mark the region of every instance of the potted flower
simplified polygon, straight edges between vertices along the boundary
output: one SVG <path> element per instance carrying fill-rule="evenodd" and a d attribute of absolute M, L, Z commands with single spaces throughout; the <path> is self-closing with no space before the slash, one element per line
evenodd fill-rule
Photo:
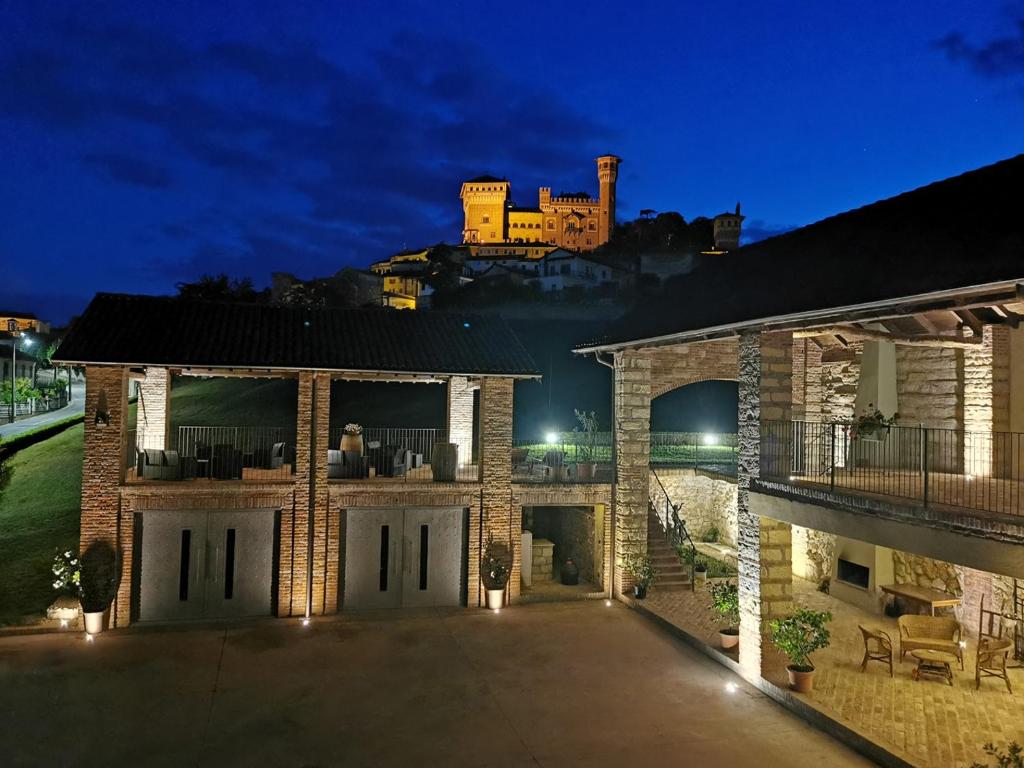
<path fill-rule="evenodd" d="M 596 439 L 598 424 L 595 411 L 586 412 L 574 409 L 575 416 L 580 425 L 573 430 L 576 439 L 577 479 L 593 479 L 596 474 Z"/>
<path fill-rule="evenodd" d="M 503 606 L 505 588 L 510 574 L 510 562 L 508 546 L 503 543 L 496 541 L 491 533 L 485 547 L 481 563 L 481 578 L 486 591 L 486 608 L 495 610 Z"/>
<path fill-rule="evenodd" d="M 105 613 L 114 598 L 117 580 L 116 567 L 116 553 L 109 543 L 101 540 L 94 543 L 86 550 L 81 559 L 81 571 L 80 582 L 82 610 L 84 614 L 86 631 L 90 634 L 96 634 L 102 631 Z"/>
<path fill-rule="evenodd" d="M 740 621 L 739 606 L 739 595 L 737 585 L 729 582 L 714 583 L 710 586 L 713 610 L 722 615 L 727 621 L 727 627 L 719 630 L 720 644 L 723 649 L 735 648 L 739 642 L 739 625 Z"/>
<path fill-rule="evenodd" d="M 894 425 L 899 416 L 897 412 L 891 417 L 887 417 L 870 402 L 860 416 L 856 418 L 851 429 L 851 439 L 855 440 L 880 441 L 887 437 L 890 427 Z"/>
<path fill-rule="evenodd" d="M 361 425 L 353 423 L 349 423 L 345 425 L 340 446 L 340 450 L 345 451 L 353 451 L 363 456 L 363 429 Z"/>
<path fill-rule="evenodd" d="M 657 570 L 648 554 L 639 554 L 627 557 L 625 563 L 626 570 L 633 578 L 634 585 L 633 590 L 635 599 L 645 599 L 649 588 L 657 579 Z"/>
<path fill-rule="evenodd" d="M 74 551 L 57 549 L 55 553 L 51 570 L 54 578 L 52 585 L 58 596 L 47 610 L 47 618 L 65 623 L 77 619 L 81 609 L 79 600 L 80 590 L 80 567 L 78 557 Z"/>
<path fill-rule="evenodd" d="M 694 564 L 694 577 L 695 587 L 705 587 L 707 582 L 708 566 L 706 561 L 701 558 L 697 558 Z"/>
<path fill-rule="evenodd" d="M 812 691 L 815 668 L 810 659 L 810 653 L 828 647 L 830 640 L 830 634 L 826 624 L 833 618 L 830 612 L 800 609 L 787 618 L 771 620 L 770 625 L 772 639 L 775 644 L 788 658 L 790 662 L 787 668 L 791 688 L 797 692 L 806 693 Z"/>

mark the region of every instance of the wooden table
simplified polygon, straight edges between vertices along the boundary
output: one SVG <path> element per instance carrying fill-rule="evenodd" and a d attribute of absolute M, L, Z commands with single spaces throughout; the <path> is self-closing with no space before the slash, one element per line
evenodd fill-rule
<path fill-rule="evenodd" d="M 928 605 L 934 617 L 936 607 L 954 607 L 960 605 L 962 599 L 941 591 L 907 583 L 903 584 L 880 585 L 879 589 L 888 594 Z M 884 614 L 884 600 L 883 602 L 883 616 Z"/>
<path fill-rule="evenodd" d="M 957 661 L 956 657 L 946 652 L 924 649 L 917 649 L 910 652 L 911 656 L 916 659 L 917 665 L 912 674 L 913 680 L 919 680 L 923 676 L 930 676 L 944 679 L 948 685 L 953 686 L 953 673 L 951 665 Z"/>

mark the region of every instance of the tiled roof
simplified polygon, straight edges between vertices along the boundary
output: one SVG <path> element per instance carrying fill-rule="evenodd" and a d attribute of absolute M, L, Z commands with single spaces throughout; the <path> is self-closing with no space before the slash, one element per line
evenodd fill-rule
<path fill-rule="evenodd" d="M 34 320 L 38 319 L 36 315 L 32 313 L 0 309 L 0 317 L 10 317 Z"/>
<path fill-rule="evenodd" d="M 502 319 L 424 311 L 377 309 L 313 309 L 253 304 L 189 301 L 174 298 L 98 293 L 54 355 L 55 360 L 74 363 L 149 365 L 207 368 L 259 368 L 479 375 L 538 376 L 538 368 L 520 341 Z"/>
<path fill-rule="evenodd" d="M 617 344 L 728 325 L 755 324 L 762 319 L 849 306 L 1006 281 L 1024 280 L 1024 218 L 1020 211 L 1020 191 L 1024 186 L 1024 154 L 898 195 L 738 249 L 728 255 L 697 255 L 695 270 L 668 283 L 661 301 L 647 300 L 583 347 Z"/>
<path fill-rule="evenodd" d="M 491 175 L 482 175 L 469 180 L 465 183 L 490 183 L 505 182 L 505 179 L 501 179 Z"/>

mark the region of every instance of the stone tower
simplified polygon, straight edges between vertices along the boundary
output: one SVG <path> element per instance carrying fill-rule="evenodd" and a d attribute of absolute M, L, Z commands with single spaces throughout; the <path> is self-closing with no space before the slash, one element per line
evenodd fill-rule
<path fill-rule="evenodd" d="M 734 213 L 727 212 L 715 216 L 713 222 L 713 236 L 716 251 L 732 251 L 738 249 L 742 222 L 745 217 L 740 214 L 740 206 L 738 202 Z"/>
<path fill-rule="evenodd" d="M 611 154 L 599 156 L 596 160 L 598 168 L 600 210 L 599 215 L 597 239 L 597 246 L 608 242 L 615 224 L 616 206 L 616 186 L 618 167 L 621 162 L 621 158 Z"/>
<path fill-rule="evenodd" d="M 463 203 L 464 213 L 463 243 L 488 243 L 505 241 L 508 235 L 507 216 L 511 185 L 507 180 L 489 176 L 481 176 L 463 183 L 460 195 Z"/>

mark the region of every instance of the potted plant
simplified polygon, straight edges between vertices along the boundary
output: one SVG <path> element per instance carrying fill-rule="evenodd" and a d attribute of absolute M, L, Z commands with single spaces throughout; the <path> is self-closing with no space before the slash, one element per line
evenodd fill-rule
<path fill-rule="evenodd" d="M 345 425 L 340 447 L 341 451 L 353 451 L 362 457 L 364 446 L 362 431 L 364 430 L 360 424 L 350 423 Z"/>
<path fill-rule="evenodd" d="M 114 598 L 117 580 L 116 567 L 116 554 L 110 543 L 101 540 L 94 543 L 86 550 L 81 559 L 81 573 L 80 578 L 81 600 L 86 630 L 90 634 L 96 634 L 102 631 L 105 613 Z"/>
<path fill-rule="evenodd" d="M 486 608 L 493 610 L 499 609 L 503 605 L 505 588 L 510 574 L 510 563 L 509 550 L 506 544 L 496 541 L 491 533 L 485 546 L 481 563 L 481 576 L 486 592 Z"/>
<path fill-rule="evenodd" d="M 570 586 L 579 584 L 579 568 L 572 558 L 567 558 L 560 571 L 561 584 Z"/>
<path fill-rule="evenodd" d="M 54 578 L 52 585 L 58 596 L 47 610 L 47 618 L 65 623 L 77 619 L 81 609 L 79 600 L 81 575 L 79 561 L 76 553 L 71 550 L 58 550 L 55 553 L 51 570 Z"/>
<path fill-rule="evenodd" d="M 705 587 L 707 582 L 708 566 L 706 562 L 701 558 L 697 558 L 694 564 L 694 582 L 696 587 Z"/>
<path fill-rule="evenodd" d="M 634 583 L 633 590 L 635 599 L 645 599 L 649 588 L 657 579 L 657 570 L 648 554 L 639 554 L 627 557 L 625 564 L 626 570 L 633 578 Z"/>
<path fill-rule="evenodd" d="M 586 412 L 574 409 L 575 416 L 580 425 L 573 430 L 576 439 L 577 479 L 593 479 L 596 474 L 596 439 L 598 424 L 595 411 Z"/>
<path fill-rule="evenodd" d="M 723 582 L 710 585 L 712 601 L 712 608 L 726 619 L 728 626 L 719 630 L 720 644 L 723 649 L 735 648 L 739 642 L 739 625 L 740 621 L 738 585 L 728 582 Z"/>
<path fill-rule="evenodd" d="M 828 647 L 830 640 L 830 634 L 826 625 L 832 618 L 831 612 L 800 609 L 787 618 L 771 620 L 770 625 L 772 639 L 775 644 L 788 658 L 790 662 L 787 668 L 791 688 L 797 692 L 806 693 L 811 691 L 813 686 L 813 676 L 815 669 L 810 659 L 810 653 Z"/>
<path fill-rule="evenodd" d="M 899 416 L 897 412 L 891 417 L 887 417 L 870 402 L 860 416 L 856 418 L 851 428 L 851 439 L 856 440 L 881 441 L 887 437 L 890 427 L 894 425 Z"/>

